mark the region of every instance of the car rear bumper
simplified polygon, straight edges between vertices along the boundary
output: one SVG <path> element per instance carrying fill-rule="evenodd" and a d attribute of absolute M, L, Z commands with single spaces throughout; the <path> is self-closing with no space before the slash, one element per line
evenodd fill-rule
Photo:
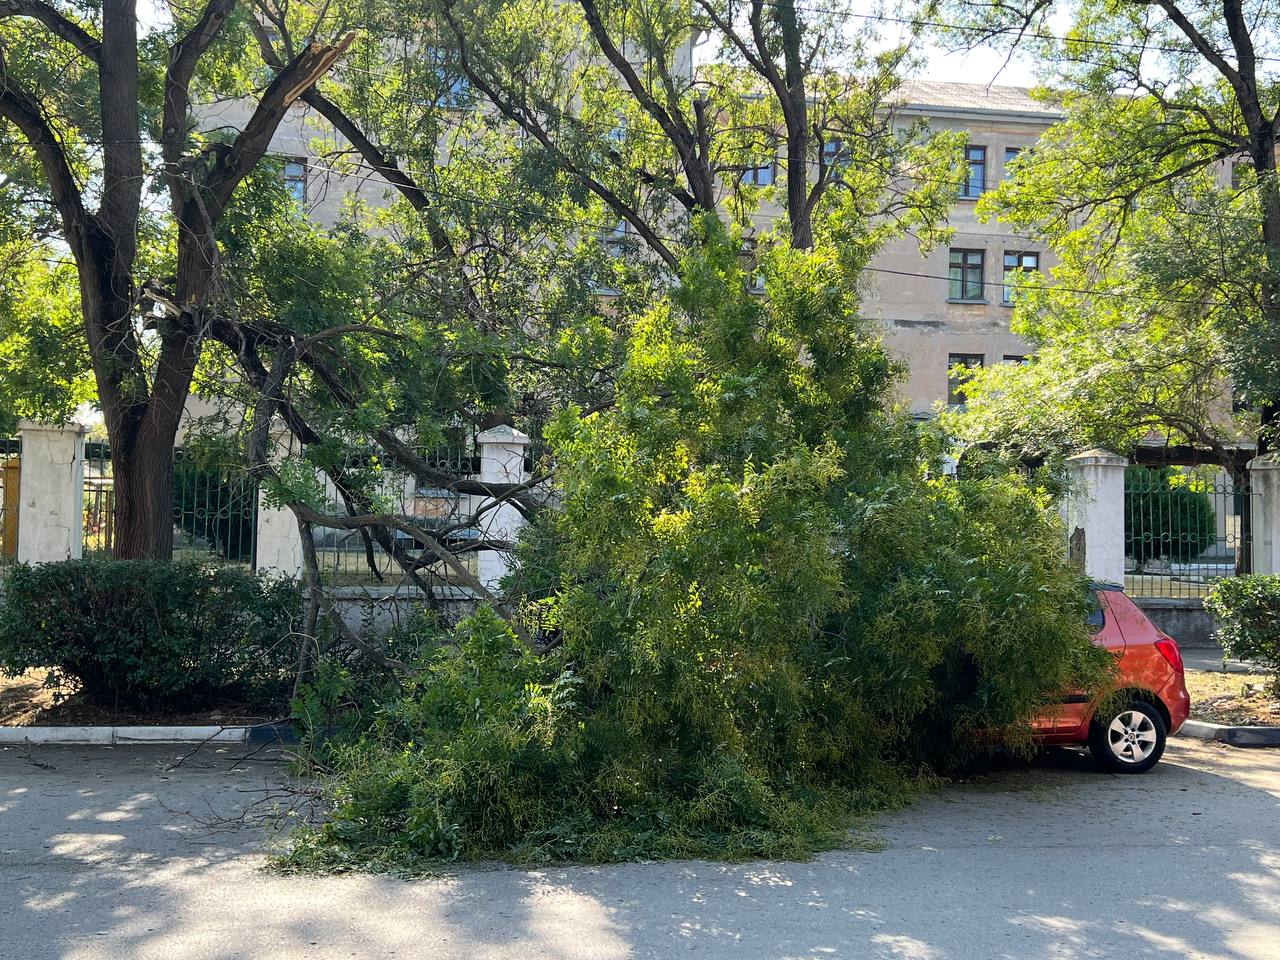
<path fill-rule="evenodd" d="M 1186 689 L 1183 675 L 1175 673 L 1171 680 L 1159 694 L 1170 716 L 1168 735 L 1173 735 L 1177 733 L 1189 717 L 1191 704 L 1189 695 Z"/>

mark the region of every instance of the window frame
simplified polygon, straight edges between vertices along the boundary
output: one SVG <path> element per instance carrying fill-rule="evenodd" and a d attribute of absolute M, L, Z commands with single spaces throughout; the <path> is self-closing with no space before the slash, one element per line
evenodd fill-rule
<path fill-rule="evenodd" d="M 985 259 L 986 250 L 981 248 L 950 247 L 949 251 L 948 280 L 948 301 L 954 303 L 985 303 Z M 968 258 L 976 255 L 977 280 L 969 276 L 975 265 Z M 956 263 L 959 255 L 960 262 Z"/>
<path fill-rule="evenodd" d="M 1009 306 L 1014 305 L 1013 292 L 1013 287 L 1010 283 L 1010 273 L 1041 272 L 1041 251 L 1035 250 L 1004 250 L 1002 264 L 1002 305 Z M 1022 262 L 1027 257 L 1034 258 L 1034 264 L 1028 265 Z M 1016 258 L 1017 262 L 1011 266 L 1009 261 L 1011 257 Z"/>
<path fill-rule="evenodd" d="M 986 145 L 971 145 L 965 147 L 965 159 L 967 166 L 967 171 L 960 195 L 961 199 L 977 199 L 985 192 L 988 160 L 988 150 Z"/>
<path fill-rule="evenodd" d="M 832 171 L 847 169 L 851 164 L 852 158 L 843 140 L 835 137 L 824 140 L 821 149 L 821 157 L 825 168 Z"/>
<path fill-rule="evenodd" d="M 306 204 L 308 197 L 309 165 L 306 157 L 283 157 L 281 167 L 281 179 L 282 183 L 292 198 L 300 204 Z M 297 168 L 301 172 L 295 175 L 291 175 L 290 168 Z M 292 186 L 297 184 L 297 190 Z"/>
<path fill-rule="evenodd" d="M 962 384 L 956 380 L 953 371 L 958 367 L 963 367 L 967 370 L 985 367 L 985 353 L 955 353 L 948 353 L 947 374 L 947 404 L 951 407 L 962 407 L 965 403 L 964 397 L 956 392 Z"/>
<path fill-rule="evenodd" d="M 1021 146 L 1006 146 L 1004 149 L 1004 157 L 1003 176 L 1005 180 L 1011 176 L 1010 165 L 1018 159 L 1026 148 Z"/>
<path fill-rule="evenodd" d="M 776 157 L 767 163 L 756 166 L 749 167 L 743 170 L 740 179 L 740 183 L 745 186 L 760 188 L 773 186 L 776 182 L 778 161 Z M 764 183 L 760 179 L 761 171 L 768 171 L 768 180 Z"/>

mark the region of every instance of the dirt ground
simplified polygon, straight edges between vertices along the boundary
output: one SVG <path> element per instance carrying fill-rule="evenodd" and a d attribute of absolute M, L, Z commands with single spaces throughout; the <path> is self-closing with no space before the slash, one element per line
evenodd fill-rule
<path fill-rule="evenodd" d="M 85 703 L 73 690 L 59 690 L 46 684 L 48 669 L 34 668 L 16 677 L 0 676 L 0 725 L 12 726 L 153 725 L 209 725 L 262 723 L 282 719 L 288 711 L 266 705 L 258 705 L 229 701 L 214 701 L 204 708 L 179 712 L 131 713 Z"/>
<path fill-rule="evenodd" d="M 1192 700 L 1192 719 L 1235 725 L 1280 725 L 1280 701 L 1266 692 L 1270 678 L 1264 675 L 1195 670 L 1188 669 L 1186 673 L 1186 684 Z"/>

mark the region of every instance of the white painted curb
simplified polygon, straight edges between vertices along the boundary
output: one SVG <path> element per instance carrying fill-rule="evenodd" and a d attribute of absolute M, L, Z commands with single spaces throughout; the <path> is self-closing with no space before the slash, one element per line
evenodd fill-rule
<path fill-rule="evenodd" d="M 244 743 L 249 737 L 249 726 L 38 726 L 10 727 L 0 727 L 0 744 L 20 744 L 24 743 L 98 745 L 133 743 Z"/>

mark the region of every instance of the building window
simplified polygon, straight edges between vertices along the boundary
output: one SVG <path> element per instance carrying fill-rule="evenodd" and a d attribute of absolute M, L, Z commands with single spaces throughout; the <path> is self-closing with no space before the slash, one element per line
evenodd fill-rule
<path fill-rule="evenodd" d="M 1002 362 L 1018 365 L 1025 365 L 1029 364 L 1030 360 L 1029 356 L 1025 355 L 1015 355 L 1005 354 L 1002 358 Z"/>
<path fill-rule="evenodd" d="M 776 163 L 772 161 L 765 165 L 747 168 L 742 174 L 741 182 L 745 185 L 760 187 L 771 186 L 775 183 Z"/>
<path fill-rule="evenodd" d="M 952 248 L 950 252 L 949 287 L 949 300 L 963 302 L 983 302 L 984 251 L 980 250 Z"/>
<path fill-rule="evenodd" d="M 948 391 L 947 402 L 951 405 L 963 405 L 965 401 L 963 390 L 964 383 L 968 380 L 970 371 L 984 366 L 984 354 L 952 353 L 948 355 Z"/>
<path fill-rule="evenodd" d="M 1022 273 L 1040 270 L 1040 253 L 1033 251 L 1006 251 L 1004 255 L 1003 268 L 1004 285 L 1003 290 L 1003 304 L 1012 304 L 1017 287 L 1024 282 L 1021 277 Z"/>
<path fill-rule="evenodd" d="M 829 139 L 823 142 L 822 151 L 823 167 L 830 169 L 842 169 L 848 167 L 851 159 L 848 151 L 840 139 Z"/>
<path fill-rule="evenodd" d="M 614 228 L 602 231 L 601 241 L 608 256 L 617 259 L 623 256 L 628 235 L 628 226 L 626 220 L 620 220 Z"/>
<path fill-rule="evenodd" d="M 425 58 L 435 76 L 437 94 L 434 106 L 450 110 L 456 110 L 466 105 L 471 99 L 470 79 L 461 71 L 455 52 L 441 47 L 428 47 L 425 53 Z"/>
<path fill-rule="evenodd" d="M 985 146 L 967 146 L 965 153 L 968 169 L 967 177 L 962 188 L 961 196 L 965 198 L 979 198 L 985 189 L 987 151 Z"/>
<path fill-rule="evenodd" d="M 1004 176 L 1006 179 L 1011 176 L 1011 165 L 1017 160 L 1021 153 L 1023 148 L 1019 147 L 1006 147 L 1004 154 Z"/>
<path fill-rule="evenodd" d="M 304 203 L 306 199 L 307 187 L 307 165 L 304 159 L 289 159 L 284 162 L 282 168 L 282 179 L 286 190 L 293 199 L 300 203 Z"/>

